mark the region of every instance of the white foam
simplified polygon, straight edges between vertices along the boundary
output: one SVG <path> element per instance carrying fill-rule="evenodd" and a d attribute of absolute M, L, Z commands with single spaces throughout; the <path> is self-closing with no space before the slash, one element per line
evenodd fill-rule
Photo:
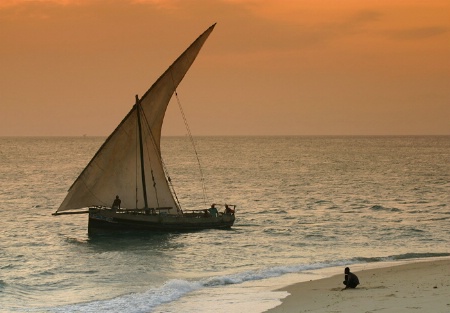
<path fill-rule="evenodd" d="M 262 291 L 261 289 L 265 280 L 279 277 L 286 274 L 304 272 L 331 266 L 336 266 L 340 264 L 326 264 L 319 263 L 308 265 L 302 265 L 280 266 L 259 270 L 247 271 L 230 275 L 216 276 L 194 281 L 180 280 L 171 280 L 156 288 L 151 288 L 145 292 L 125 295 L 111 299 L 64 306 L 47 309 L 52 312 L 117 312 L 138 313 L 159 312 L 156 308 L 163 305 L 172 306 L 166 304 L 174 302 L 182 298 L 183 312 L 189 307 L 194 311 L 198 312 L 197 297 L 203 301 L 211 302 L 211 306 L 218 301 L 217 295 L 220 294 L 220 302 L 216 311 L 220 312 L 227 307 L 234 306 L 238 303 L 245 306 L 258 307 L 257 312 L 261 312 L 261 305 L 270 307 L 279 301 L 281 295 L 274 295 L 266 285 Z M 268 284 L 273 287 L 273 283 Z M 200 301 L 198 305 L 202 306 Z"/>
<path fill-rule="evenodd" d="M 46 309 L 51 312 L 110 312 L 133 313 L 168 312 L 194 312 L 198 313 L 207 312 L 223 313 L 230 312 L 260 313 L 279 304 L 281 300 L 289 294 L 284 291 L 276 291 L 280 288 L 298 282 L 325 278 L 342 272 L 342 265 L 351 265 L 353 262 L 337 261 L 333 263 L 319 263 L 307 265 L 278 266 L 261 270 L 247 271 L 230 275 L 216 276 L 194 281 L 180 280 L 171 280 L 156 288 L 151 288 L 145 292 L 125 295 L 111 299 L 76 304 Z M 369 263 L 353 264 L 351 269 L 359 270 L 417 261 L 417 259 L 410 260 Z"/>

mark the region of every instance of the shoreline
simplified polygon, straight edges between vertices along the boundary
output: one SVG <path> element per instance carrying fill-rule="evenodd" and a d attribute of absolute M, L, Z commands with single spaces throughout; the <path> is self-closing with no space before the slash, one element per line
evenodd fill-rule
<path fill-rule="evenodd" d="M 342 283 L 344 277 L 343 270 L 345 266 L 341 267 L 342 273 L 328 277 L 315 280 L 303 281 L 280 288 L 275 291 L 285 291 L 289 295 L 281 300 L 281 304 L 263 312 L 268 313 L 327 312 L 379 312 L 450 312 L 450 268 L 450 257 L 439 257 L 430 259 L 417 259 L 404 262 L 390 262 L 382 264 L 355 264 L 349 266 L 352 272 L 359 276 L 360 284 L 356 289 L 343 290 L 344 285 Z"/>

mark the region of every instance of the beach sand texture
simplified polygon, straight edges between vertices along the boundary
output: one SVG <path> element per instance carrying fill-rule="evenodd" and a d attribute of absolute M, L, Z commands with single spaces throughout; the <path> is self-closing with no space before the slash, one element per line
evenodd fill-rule
<path fill-rule="evenodd" d="M 343 312 L 350 313 L 395 312 L 399 313 L 406 312 L 426 312 L 441 313 L 450 312 L 450 259 L 410 263 L 382 268 L 366 270 L 356 272 L 361 284 L 355 289 L 343 290 L 344 273 L 328 278 L 295 284 L 281 289 L 291 294 L 284 299 L 281 305 L 265 312 L 270 313 L 324 312 L 337 313 Z"/>

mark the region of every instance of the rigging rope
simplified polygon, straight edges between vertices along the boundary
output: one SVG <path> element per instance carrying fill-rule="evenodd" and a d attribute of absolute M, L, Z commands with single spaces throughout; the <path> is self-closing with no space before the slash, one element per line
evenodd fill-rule
<path fill-rule="evenodd" d="M 171 190 L 179 209 L 181 210 L 181 205 L 170 177 L 168 169 L 162 157 L 162 155 L 160 149 L 156 143 L 154 136 L 144 110 L 142 110 L 142 114 L 144 122 L 144 126 L 145 125 L 151 139 L 152 144 L 155 151 L 158 151 L 157 155 L 162 165 L 164 173 L 165 173 L 169 187 Z M 158 194 L 157 193 L 156 182 L 153 173 L 153 168 L 151 172 L 153 181 L 153 186 L 155 190 L 157 201 L 159 206 Z M 148 145 L 147 147 L 147 153 L 148 151 Z M 148 155 L 150 155 L 149 152 Z"/>
<path fill-rule="evenodd" d="M 203 172 L 200 161 L 199 156 L 197 152 L 196 146 L 192 135 L 185 115 L 182 107 L 176 89 L 174 91 L 180 111 L 184 121 L 185 126 L 187 131 L 196 156 L 197 161 L 199 169 L 202 186 L 203 192 L 203 197 L 204 203 L 206 206 L 207 202 L 207 199 L 205 183 Z"/>
<path fill-rule="evenodd" d="M 135 208 L 138 209 L 138 168 L 138 164 L 139 154 L 136 152 L 135 165 Z M 139 131 L 138 128 L 139 127 L 137 123 L 136 124 L 136 136 L 135 147 L 136 151 L 138 151 L 139 147 L 139 142 L 138 135 L 137 135 Z M 137 103 L 136 105 L 136 110 L 138 110 Z"/>
<path fill-rule="evenodd" d="M 150 167 L 152 180 L 153 184 L 153 188 L 155 192 L 155 197 L 157 205 L 157 207 L 160 207 L 158 194 L 157 185 L 155 180 L 154 173 L 151 160 L 151 152 L 150 154 L 148 145 L 145 145 L 147 151 L 147 155 Z M 146 128 L 149 133 L 152 140 L 153 146 L 156 147 L 156 144 L 154 140 L 154 137 L 144 111 L 140 105 L 139 104 L 140 113 L 141 112 L 143 117 Z"/>

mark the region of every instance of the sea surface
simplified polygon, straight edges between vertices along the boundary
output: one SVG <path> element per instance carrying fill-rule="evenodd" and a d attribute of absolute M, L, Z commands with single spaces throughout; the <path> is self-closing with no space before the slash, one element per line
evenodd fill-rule
<path fill-rule="evenodd" d="M 187 137 L 163 137 L 162 152 L 183 209 L 206 208 L 213 202 L 237 205 L 236 221 L 232 230 L 209 230 L 185 233 L 154 233 L 132 232 L 87 234 L 87 215 L 52 216 L 65 196 L 68 189 L 106 138 L 94 137 L 0 137 L 0 312 L 114 312 L 135 313 L 164 312 L 235 312 L 258 313 L 277 305 L 285 293 L 273 290 L 294 277 L 310 277 L 313 271 L 358 264 L 406 260 L 450 255 L 450 136 L 411 137 L 195 137 L 207 192 L 207 201 L 203 197 L 199 168 Z"/>

